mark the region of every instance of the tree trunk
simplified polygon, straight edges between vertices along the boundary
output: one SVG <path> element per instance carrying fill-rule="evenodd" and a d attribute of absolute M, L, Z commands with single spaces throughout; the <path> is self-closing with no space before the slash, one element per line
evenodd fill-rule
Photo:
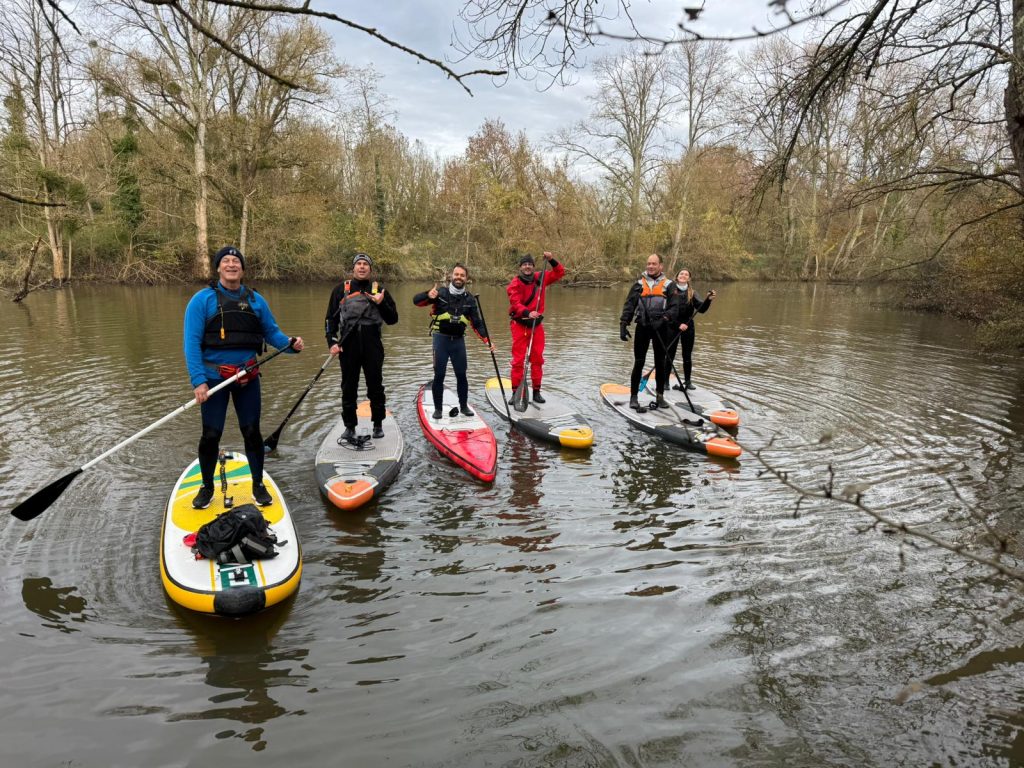
<path fill-rule="evenodd" d="M 689 169 L 683 171 L 683 177 L 681 183 L 680 201 L 671 251 L 671 260 L 675 267 L 678 272 L 679 267 L 681 239 L 686 218 L 688 196 L 689 178 Z"/>
<path fill-rule="evenodd" d="M 635 235 L 638 223 L 639 200 L 640 190 L 642 179 L 639 162 L 634 157 L 634 162 L 630 195 L 630 205 L 626 253 L 627 261 L 632 257 L 635 244 Z"/>
<path fill-rule="evenodd" d="M 239 241 L 238 246 L 244 256 L 247 252 L 247 240 L 250 210 L 250 203 L 252 191 L 244 196 L 242 207 Z"/>
<path fill-rule="evenodd" d="M 196 249 L 193 266 L 193 276 L 198 279 L 204 279 L 209 276 L 208 219 L 207 215 L 208 203 L 207 166 L 206 151 L 206 125 L 204 117 L 200 117 L 197 122 L 197 128 L 194 146 L 194 158 L 196 189 L 195 211 L 196 233 Z"/>
<path fill-rule="evenodd" d="M 1008 76 L 1008 84 L 1004 94 L 1004 105 L 1009 141 L 1014 158 L 1019 179 L 1024 183 L 1024 0 L 1012 0 L 1013 55 Z"/>
<path fill-rule="evenodd" d="M 51 207 L 44 207 L 44 217 L 47 229 L 48 242 L 52 257 L 53 279 L 59 283 L 64 283 L 67 279 L 65 267 L 60 225 Z"/>

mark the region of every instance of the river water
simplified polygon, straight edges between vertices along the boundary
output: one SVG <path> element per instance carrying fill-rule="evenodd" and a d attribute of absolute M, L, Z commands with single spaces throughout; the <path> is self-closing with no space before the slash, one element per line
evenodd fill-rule
<path fill-rule="evenodd" d="M 715 462 L 632 429 L 598 398 L 600 383 L 626 380 L 632 351 L 617 339 L 624 290 L 552 290 L 545 388 L 574 399 L 596 428 L 596 446 L 581 454 L 549 447 L 510 431 L 485 405 L 481 385 L 494 371 L 482 345 L 470 342 L 471 398 L 499 436 L 499 472 L 492 486 L 481 485 L 440 457 L 419 432 L 412 400 L 430 365 L 426 312 L 410 304 L 416 285 L 399 285 L 400 323 L 386 330 L 385 383 L 408 446 L 404 471 L 380 500 L 356 515 L 337 512 L 318 495 L 311 466 L 320 438 L 340 413 L 337 368 L 323 377 L 288 427 L 267 467 L 288 498 L 305 550 L 301 591 L 284 605 L 242 620 L 207 618 L 179 609 L 164 596 L 158 572 L 158 534 L 167 493 L 196 450 L 199 414 L 192 410 L 84 473 L 43 515 L 28 524 L 0 515 L 0 766 L 186 766 L 278 763 L 294 766 L 1024 766 L 1023 598 L 1012 584 L 941 550 L 905 544 L 852 507 L 821 501 L 801 503 L 748 452 L 737 464 Z M 1014 358 L 976 354 L 968 329 L 952 319 L 894 311 L 874 289 L 724 284 L 711 311 L 698 319 L 695 380 L 737 401 L 744 417 L 738 438 L 798 483 L 819 488 L 833 466 L 836 487 L 862 482 L 871 508 L 984 551 L 978 520 L 1012 533 L 1021 526 L 1024 365 Z M 0 507 L 5 510 L 190 398 L 180 346 L 182 312 L 193 287 L 79 287 L 0 304 L 7 341 L 0 351 Z M 330 285 L 270 286 L 264 290 L 285 332 L 307 338 L 306 354 L 278 358 L 264 368 L 264 435 L 273 430 L 323 361 L 322 319 Z M 509 354 L 502 289 L 480 288 L 502 360 Z M 224 445 L 242 445 L 230 413 Z"/>

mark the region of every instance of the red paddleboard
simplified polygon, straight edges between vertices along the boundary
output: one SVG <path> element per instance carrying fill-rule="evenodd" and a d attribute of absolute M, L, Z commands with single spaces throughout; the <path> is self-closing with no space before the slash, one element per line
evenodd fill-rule
<path fill-rule="evenodd" d="M 464 416 L 459 413 L 457 395 L 444 388 L 440 419 L 433 419 L 434 405 L 429 383 L 421 387 L 417 396 L 417 413 L 421 427 L 426 437 L 440 453 L 475 477 L 485 482 L 492 482 L 496 476 L 497 446 L 494 433 L 471 405 L 474 416 Z"/>

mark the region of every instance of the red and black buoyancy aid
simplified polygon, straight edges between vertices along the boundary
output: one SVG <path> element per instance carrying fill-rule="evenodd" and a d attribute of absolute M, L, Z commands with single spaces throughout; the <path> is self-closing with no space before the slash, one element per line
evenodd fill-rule
<path fill-rule="evenodd" d="M 236 349 L 246 349 L 260 354 L 265 348 L 265 337 L 260 319 L 252 308 L 253 292 L 244 285 L 240 296 L 237 300 L 218 289 L 216 282 L 211 282 L 210 287 L 217 299 L 217 311 L 206 323 L 201 348 Z"/>
<path fill-rule="evenodd" d="M 656 325 L 664 321 L 668 306 L 668 300 L 672 285 L 671 281 L 661 274 L 652 285 L 645 274 L 639 278 L 638 282 L 642 288 L 636 311 L 637 323 L 646 326 Z"/>

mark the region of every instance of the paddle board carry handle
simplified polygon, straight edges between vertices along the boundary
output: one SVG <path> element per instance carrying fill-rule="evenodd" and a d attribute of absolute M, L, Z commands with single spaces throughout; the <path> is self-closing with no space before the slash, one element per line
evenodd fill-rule
<path fill-rule="evenodd" d="M 218 457 L 219 465 L 219 472 L 223 505 L 225 509 L 229 509 L 233 507 L 233 498 L 227 495 L 228 487 L 226 467 L 227 455 L 225 451 L 221 450 Z"/>

